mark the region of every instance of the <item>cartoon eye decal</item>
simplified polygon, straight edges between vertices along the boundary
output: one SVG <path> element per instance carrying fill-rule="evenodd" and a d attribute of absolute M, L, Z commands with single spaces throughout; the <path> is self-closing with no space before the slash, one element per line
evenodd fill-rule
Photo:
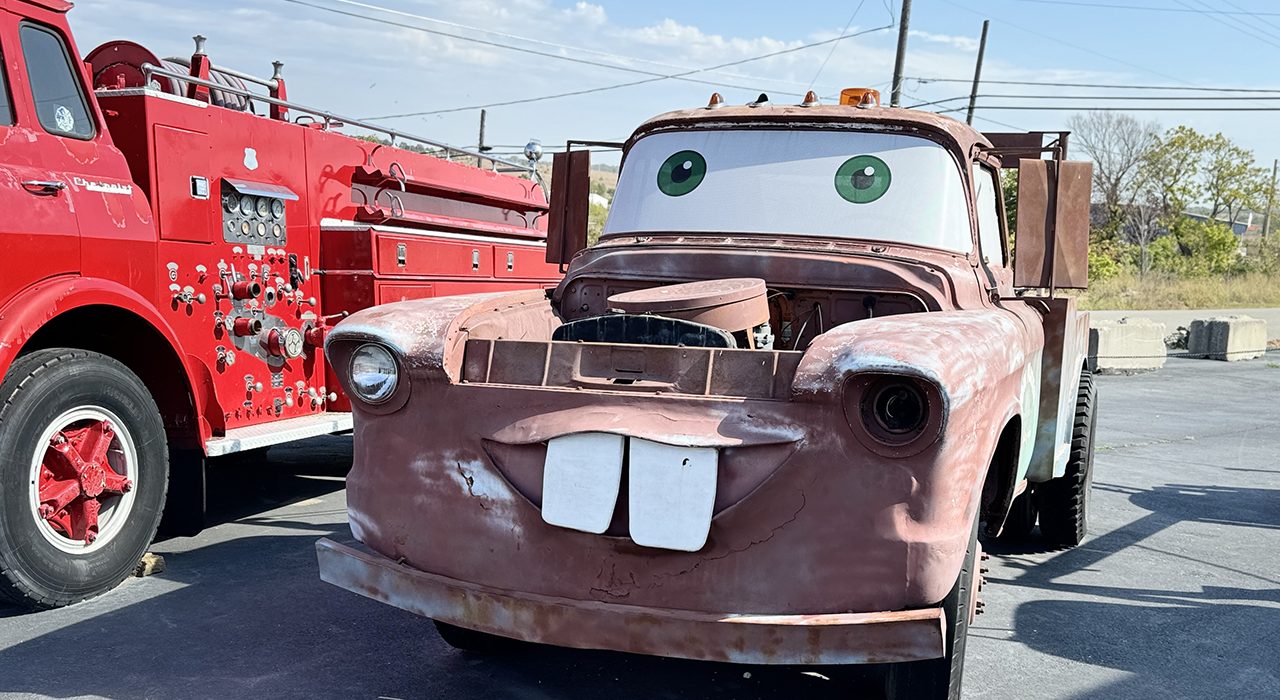
<path fill-rule="evenodd" d="M 685 150 L 673 154 L 664 161 L 657 174 L 657 184 L 660 191 L 669 196 L 676 197 L 687 194 L 697 188 L 705 177 L 707 170 L 705 158 L 695 151 Z"/>
<path fill-rule="evenodd" d="M 891 183 L 891 171 L 885 162 L 879 158 L 869 155 L 859 155 L 846 160 L 838 169 L 835 176 L 835 187 L 840 196 L 851 203 L 862 204 L 874 202 L 886 193 Z"/>

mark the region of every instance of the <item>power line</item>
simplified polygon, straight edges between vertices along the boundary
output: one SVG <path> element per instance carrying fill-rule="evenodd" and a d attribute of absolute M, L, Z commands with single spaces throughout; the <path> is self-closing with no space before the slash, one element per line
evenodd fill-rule
<path fill-rule="evenodd" d="M 1105 100 L 1128 101 L 1175 101 L 1198 100 L 1211 100 L 1215 102 L 1228 101 L 1249 101 L 1280 100 L 1280 95 L 1254 96 L 1217 96 L 1209 98 L 1183 96 L 1117 95 L 1036 95 L 1014 94 L 979 94 L 978 97 L 987 98 L 1003 98 L 1045 100 Z"/>
<path fill-rule="evenodd" d="M 1263 112 L 1280 111 L 1280 106 L 1266 107 L 1186 107 L 1180 106 L 1158 107 L 1119 107 L 1104 106 L 1100 107 L 1085 107 L 1084 111 L 1155 112 Z M 1071 111 L 1076 108 L 1065 106 L 1007 105 L 981 105 L 982 109 L 993 110 L 1065 111 Z M 961 111 L 965 108 L 957 108 L 944 111 Z"/>
<path fill-rule="evenodd" d="M 329 2 L 338 3 L 360 8 L 470 31 L 479 32 L 508 39 L 545 46 L 558 49 L 596 55 L 624 62 L 639 62 L 667 68 L 682 69 L 684 66 L 638 57 L 623 55 L 600 50 L 548 41 L 541 39 L 513 34 L 478 26 L 470 25 L 353 0 L 328 0 Z M 778 82 L 799 86 L 804 83 L 734 73 L 725 73 L 732 77 L 750 80 Z M 469 40 L 468 37 L 445 35 L 454 38 Z"/>
<path fill-rule="evenodd" d="M 692 74 L 714 71 L 723 68 L 836 42 L 863 34 L 891 28 L 887 25 L 785 49 L 765 55 L 699 70 L 668 74 L 612 64 L 462 35 L 384 18 L 374 17 L 302 0 L 281 0 L 288 3 L 358 19 L 513 51 L 554 59 L 653 77 L 662 80 L 672 79 L 718 87 L 724 87 L 745 90 L 758 90 L 759 86 L 746 86 L 720 81 L 712 81 L 685 77 Z M 642 80 L 582 91 L 574 91 L 545 97 L 540 99 L 552 99 L 608 89 L 615 89 L 656 81 Z M 479 108 L 469 107 L 426 113 L 431 114 Z M 332 0 L 367 7 L 377 7 L 346 0 Z M 802 93 L 775 90 L 779 94 L 801 96 Z M 511 100 L 510 105 L 538 100 Z M 496 103 L 482 107 L 501 106 L 507 103 Z M 393 117 L 373 117 L 370 119 L 384 119 Z M 415 114 L 397 116 L 421 116 Z"/>
<path fill-rule="evenodd" d="M 799 51 L 891 28 L 891 24 L 843 35 L 837 37 L 712 66 L 669 75 L 657 74 L 649 78 L 633 81 L 567 92 L 479 105 L 370 117 L 365 119 L 376 120 L 423 116 L 529 103 L 612 90 L 672 79 L 683 79 L 687 76 L 716 70 L 720 68 L 730 67 Z M 285 0 L 289 2 L 301 2 L 301 0 Z M 717 83 L 709 83 L 713 85 L 721 85 Z"/>
<path fill-rule="evenodd" d="M 838 44 L 832 44 L 831 48 L 818 69 L 813 78 L 808 85 L 808 89 L 811 89 L 821 75 L 829 61 L 838 47 Z M 840 33 L 843 34 L 847 33 L 857 15 L 865 3 L 865 0 L 860 0 L 857 6 L 854 10 L 845 26 Z"/>
<path fill-rule="evenodd" d="M 1042 4 L 1086 7 L 1106 9 L 1182 13 L 1203 12 L 1192 9 L 1133 5 L 1093 2 L 1085 2 L 1077 0 L 1020 0 L 1021 2 Z M 1280 16 L 1279 12 L 1219 11 L 1219 14 L 1265 16 Z M 1233 3 L 1229 3 L 1236 7 Z"/>
<path fill-rule="evenodd" d="M 984 80 L 983 84 L 1023 85 L 1032 86 L 1093 88 L 1102 89 L 1127 89 L 1181 91 L 1250 93 L 1280 93 L 1280 88 L 1224 88 L 1197 86 L 1146 85 L 1138 84 L 1108 84 L 1064 82 L 999 80 Z M 946 82 L 969 83 L 971 78 L 911 77 L 907 80 L 913 80 L 921 83 Z"/>
<path fill-rule="evenodd" d="M 1201 2 L 1197 2 L 1198 6 L 1208 8 L 1207 10 L 1191 5 L 1183 0 L 1175 0 L 1178 4 L 1191 9 L 1196 12 L 1234 32 L 1242 32 L 1249 37 L 1280 49 L 1280 45 L 1265 33 L 1257 30 L 1251 25 L 1236 17 L 1229 16 L 1222 18 L 1215 16 L 1219 11 Z M 1228 19 L 1232 21 L 1229 24 Z"/>
<path fill-rule="evenodd" d="M 1185 82 L 1178 77 L 1160 72 L 1083 46 L 1069 42 L 1053 35 L 1032 29 L 1001 19 L 992 19 L 994 21 L 1059 44 L 1123 65 L 1148 73 L 1179 82 Z M 977 11 L 951 0 L 941 0 L 945 3 L 969 13 L 982 17 L 987 17 L 990 13 Z"/>

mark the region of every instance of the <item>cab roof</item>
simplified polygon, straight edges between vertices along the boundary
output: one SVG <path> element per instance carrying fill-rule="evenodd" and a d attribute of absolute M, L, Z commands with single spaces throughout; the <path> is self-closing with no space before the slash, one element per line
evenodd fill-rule
<path fill-rule="evenodd" d="M 970 154 L 974 146 L 989 150 L 993 146 L 984 135 L 970 126 L 950 117 L 926 111 L 887 107 L 856 107 L 845 105 L 822 105 L 806 106 L 765 103 L 757 106 L 745 105 L 725 105 L 715 108 L 703 107 L 672 111 L 653 117 L 639 126 L 629 142 L 649 133 L 670 128 L 694 128 L 721 125 L 781 124 L 803 128 L 817 124 L 837 124 L 860 125 L 912 132 L 928 132 L 958 148 L 962 155 Z"/>

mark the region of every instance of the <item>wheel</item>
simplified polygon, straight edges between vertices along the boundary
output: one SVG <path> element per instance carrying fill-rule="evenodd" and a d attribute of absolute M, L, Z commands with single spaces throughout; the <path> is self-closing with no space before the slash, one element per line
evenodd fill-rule
<path fill-rule="evenodd" d="M 433 620 L 436 629 L 441 638 L 450 646 L 463 651 L 486 654 L 502 653 L 514 650 L 520 644 L 516 640 L 460 627 L 439 621 Z"/>
<path fill-rule="evenodd" d="M 1038 511 L 1031 487 L 1028 485 L 1028 489 L 1014 499 L 998 540 L 1002 542 L 1013 543 L 1025 542 L 1030 536 L 1036 524 Z"/>
<path fill-rule="evenodd" d="M 977 537 L 978 527 L 975 516 L 964 561 L 956 582 L 942 603 L 946 618 L 945 655 L 941 658 L 922 661 L 893 664 L 886 675 L 886 697 L 892 700 L 930 700 L 935 699 L 960 700 L 961 688 L 968 628 L 973 615 L 976 601 L 975 579 L 979 548 Z"/>
<path fill-rule="evenodd" d="M 1037 486 L 1035 493 L 1039 512 L 1040 533 L 1047 543 L 1062 547 L 1072 547 L 1081 543 L 1086 536 L 1091 486 L 1093 474 L 1094 440 L 1097 417 L 1097 394 L 1091 371 L 1084 370 L 1080 379 L 1069 461 L 1064 475 Z"/>
<path fill-rule="evenodd" d="M 0 387 L 0 598 L 31 608 L 51 608 L 71 604 L 110 590 L 130 574 L 154 536 L 164 501 L 167 482 L 167 448 L 163 422 L 152 397 L 141 380 L 118 361 L 96 353 L 67 349 L 36 350 L 15 361 Z"/>

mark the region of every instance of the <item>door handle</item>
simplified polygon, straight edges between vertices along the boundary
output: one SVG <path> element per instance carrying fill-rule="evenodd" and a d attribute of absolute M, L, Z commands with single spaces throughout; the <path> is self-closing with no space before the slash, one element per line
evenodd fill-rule
<path fill-rule="evenodd" d="M 22 187 L 31 193 L 42 196 L 53 196 L 66 189 L 66 184 L 61 181 L 30 180 L 22 182 Z"/>

